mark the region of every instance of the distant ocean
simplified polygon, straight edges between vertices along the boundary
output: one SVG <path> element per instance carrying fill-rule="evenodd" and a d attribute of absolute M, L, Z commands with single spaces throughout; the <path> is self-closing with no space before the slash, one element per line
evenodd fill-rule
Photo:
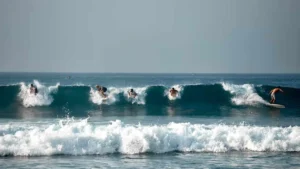
<path fill-rule="evenodd" d="M 300 74 L 148 74 L 90 73 L 0 73 L 0 168 L 300 168 Z M 286 108 L 280 109 L 268 106 L 270 98 L 269 91 L 279 85 L 284 92 L 276 94 L 276 104 L 283 104 Z M 108 99 L 104 101 L 96 90 L 95 85 L 107 86 Z M 168 95 L 168 90 L 173 87 L 179 91 L 178 97 L 173 98 Z M 132 88 L 138 93 L 137 98 L 128 98 L 127 91 Z M 39 93 L 35 95 L 29 93 L 30 84 L 34 84 L 38 89 Z"/>

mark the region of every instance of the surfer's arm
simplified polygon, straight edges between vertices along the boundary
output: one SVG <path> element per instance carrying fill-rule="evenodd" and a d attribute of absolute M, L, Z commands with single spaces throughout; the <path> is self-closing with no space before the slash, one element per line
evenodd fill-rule
<path fill-rule="evenodd" d="M 282 92 L 285 92 L 281 89 L 278 89 Z"/>

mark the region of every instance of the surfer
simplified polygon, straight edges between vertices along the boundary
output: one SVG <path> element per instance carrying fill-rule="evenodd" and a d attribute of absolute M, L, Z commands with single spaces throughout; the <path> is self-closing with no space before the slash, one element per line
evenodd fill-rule
<path fill-rule="evenodd" d="M 170 91 L 169 90 L 170 94 L 172 97 L 176 97 L 178 93 L 178 91 L 174 88 L 173 87 Z"/>
<path fill-rule="evenodd" d="M 37 87 L 36 87 L 32 84 L 31 83 L 30 92 L 31 94 L 35 94 L 35 96 L 38 92 Z"/>
<path fill-rule="evenodd" d="M 271 95 L 271 99 L 270 102 L 271 104 L 275 103 L 276 97 L 275 99 L 275 95 L 278 91 L 283 92 L 283 90 L 279 88 L 281 87 L 279 86 L 271 90 L 269 94 Z"/>
<path fill-rule="evenodd" d="M 137 93 L 132 89 L 131 88 L 128 92 L 128 97 L 136 98 L 135 97 L 137 96 Z"/>
<path fill-rule="evenodd" d="M 107 91 L 107 88 L 102 86 L 96 85 L 96 87 L 98 91 L 101 96 L 101 97 L 106 98 L 107 98 L 107 94 L 104 93 Z"/>

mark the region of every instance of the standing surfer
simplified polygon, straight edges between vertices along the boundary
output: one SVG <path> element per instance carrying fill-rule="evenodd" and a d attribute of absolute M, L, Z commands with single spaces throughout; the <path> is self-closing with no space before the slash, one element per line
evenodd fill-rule
<path fill-rule="evenodd" d="M 275 95 L 278 91 L 283 92 L 283 90 L 279 88 L 281 87 L 279 86 L 271 90 L 269 94 L 271 95 L 271 98 L 270 102 L 271 104 L 275 103 L 276 98 Z"/>

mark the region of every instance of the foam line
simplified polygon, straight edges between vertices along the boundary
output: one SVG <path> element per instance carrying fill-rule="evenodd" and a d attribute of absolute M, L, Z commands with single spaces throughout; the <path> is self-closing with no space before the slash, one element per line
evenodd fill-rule
<path fill-rule="evenodd" d="M 129 154 L 150 153 L 163 153 L 175 151 L 186 152 L 219 152 L 242 151 L 249 151 L 262 152 L 266 151 L 287 152 L 300 152 L 300 127 L 296 126 L 292 127 L 267 127 L 239 125 L 208 125 L 184 123 L 171 123 L 164 125 L 125 125 L 119 120 L 114 121 L 109 124 L 92 124 L 88 122 L 88 119 L 80 120 L 67 119 L 55 124 L 42 125 L 36 124 L 16 126 L 7 124 L 0 125 L 0 156 L 8 155 L 19 156 L 45 156 L 58 154 L 71 155 L 89 155 L 113 153 Z"/>

